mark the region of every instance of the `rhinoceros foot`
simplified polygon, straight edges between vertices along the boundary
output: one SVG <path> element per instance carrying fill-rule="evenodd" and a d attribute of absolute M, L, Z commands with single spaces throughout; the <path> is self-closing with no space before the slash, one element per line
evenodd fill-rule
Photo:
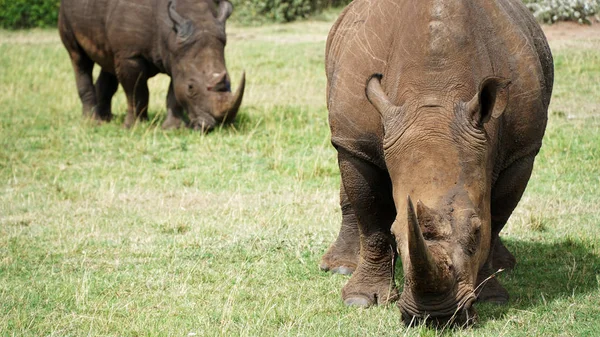
<path fill-rule="evenodd" d="M 347 284 L 342 291 L 342 296 L 344 303 L 348 306 L 355 306 L 365 308 L 376 305 L 385 305 L 396 301 L 399 297 L 396 287 L 388 281 L 382 281 L 375 284 Z"/>
<path fill-rule="evenodd" d="M 354 306 L 359 307 L 366 308 L 372 305 L 373 305 L 373 300 L 370 298 L 364 297 L 363 295 L 359 294 L 353 294 L 348 298 L 344 300 L 344 304 L 348 306 Z"/>
<path fill-rule="evenodd" d="M 477 301 L 482 302 L 486 302 L 498 304 L 506 304 L 509 299 L 509 294 L 507 290 L 502 286 L 496 277 L 496 275 L 492 276 L 492 272 L 488 268 L 484 268 L 479 273 L 477 282 L 479 290 L 476 291 L 477 295 Z"/>
<path fill-rule="evenodd" d="M 321 260 L 320 269 L 324 271 L 328 271 L 335 274 L 351 275 L 356 269 L 359 257 L 359 247 L 344 245 L 340 245 L 336 243 L 332 244 Z"/>
<path fill-rule="evenodd" d="M 111 121 L 113 116 L 111 111 L 110 108 L 108 110 L 97 107 L 90 116 L 90 119 L 99 123 L 109 122 Z"/>
<path fill-rule="evenodd" d="M 112 115 L 110 108 L 106 109 L 102 107 L 98 106 L 91 107 L 93 108 L 88 108 L 84 107 L 82 117 L 93 124 L 100 124 L 111 121 L 113 116 Z"/>
<path fill-rule="evenodd" d="M 342 298 L 345 304 L 350 306 L 369 307 L 375 305 L 385 305 L 389 303 L 394 302 L 400 297 L 394 281 L 392 272 L 393 268 L 393 261 L 381 261 L 377 264 L 371 264 L 361 259 L 361 262 L 356 269 L 352 276 L 342 290 Z"/>
<path fill-rule="evenodd" d="M 509 295 L 506 289 L 502 286 L 498 280 L 494 278 L 489 280 L 485 285 L 481 291 L 478 296 L 478 302 L 486 302 L 498 304 L 506 304 L 509 300 Z"/>
<path fill-rule="evenodd" d="M 132 128 L 136 123 L 148 121 L 149 119 L 148 115 L 146 111 L 145 111 L 141 113 L 136 117 L 133 113 L 127 113 L 124 121 L 123 127 L 126 129 Z"/>
<path fill-rule="evenodd" d="M 172 115 L 173 114 L 168 114 L 167 118 L 165 120 L 162 125 L 162 128 L 166 130 L 177 129 L 182 127 L 185 126 L 185 121 L 180 118 L 177 117 Z"/>

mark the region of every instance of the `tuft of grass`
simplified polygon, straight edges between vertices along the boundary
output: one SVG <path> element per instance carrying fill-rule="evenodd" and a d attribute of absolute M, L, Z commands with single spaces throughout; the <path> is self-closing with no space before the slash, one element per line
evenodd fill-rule
<path fill-rule="evenodd" d="M 0 33 L 0 272 L 0 335 L 153 335 L 242 336 L 318 335 L 439 336 L 442 332 L 422 326 L 406 328 L 401 323 L 398 309 L 392 305 L 364 310 L 344 307 L 339 294 L 348 277 L 323 273 L 318 268 L 319 259 L 336 236 L 341 216 L 338 204 L 339 177 L 335 152 L 330 144 L 325 101 L 324 46 L 331 20 L 249 28 L 230 27 L 226 61 L 234 83 L 244 69 L 249 80 L 239 118 L 234 125 L 203 136 L 190 130 L 161 131 L 168 78 L 160 75 L 150 81 L 150 120 L 127 130 L 121 127 L 125 112 L 124 94 L 119 90 L 113 102 L 116 121 L 98 126 L 81 121 L 81 109 L 69 60 L 54 29 Z M 516 269 L 497 276 L 513 297 L 507 306 L 478 304 L 480 323 L 472 329 L 443 331 L 448 336 L 593 336 L 600 330 L 597 301 L 600 296 L 600 216 L 597 205 L 600 189 L 600 40 L 552 44 L 556 65 L 556 83 L 545 140 L 526 193 L 503 232 L 503 239 L 518 261 Z"/>
<path fill-rule="evenodd" d="M 532 231 L 537 232 L 543 232 L 547 230 L 547 221 L 542 215 L 538 214 L 530 214 L 527 223 L 524 225 L 527 227 Z"/>

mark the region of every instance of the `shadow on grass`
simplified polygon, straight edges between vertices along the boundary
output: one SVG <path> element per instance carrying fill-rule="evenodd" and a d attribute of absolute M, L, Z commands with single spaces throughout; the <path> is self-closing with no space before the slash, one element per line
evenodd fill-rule
<path fill-rule="evenodd" d="M 555 300 L 589 293 L 598 290 L 598 282 L 594 276 L 600 272 L 600 256 L 593 254 L 593 244 L 568 238 L 552 243 L 512 240 L 504 238 L 504 243 L 517 259 L 517 264 L 514 270 L 499 276 L 499 280 L 510 293 L 510 301 L 507 305 L 477 304 L 481 325 L 491 319 L 502 319 L 510 309 L 529 310 L 537 306 L 549 304 Z"/>

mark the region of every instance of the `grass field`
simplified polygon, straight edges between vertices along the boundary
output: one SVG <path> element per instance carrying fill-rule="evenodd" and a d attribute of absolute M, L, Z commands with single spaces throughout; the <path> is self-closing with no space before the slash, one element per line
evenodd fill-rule
<path fill-rule="evenodd" d="M 204 135 L 189 130 L 161 131 L 168 78 L 162 75 L 151 80 L 150 123 L 137 124 L 131 131 L 121 128 L 126 109 L 121 89 L 112 104 L 117 117 L 115 122 L 97 127 L 82 121 L 71 65 L 55 31 L 0 32 L 0 335 L 5 336 L 269 336 L 292 335 L 317 336 L 436 336 L 442 332 L 422 327 L 406 329 L 401 323 L 398 309 L 393 305 L 364 310 L 344 307 L 339 294 L 348 277 L 323 273 L 317 268 L 321 256 L 336 236 L 341 215 L 338 206 L 339 176 L 334 149 L 330 146 L 325 103 L 324 45 L 331 21 L 251 28 L 230 28 L 227 61 L 234 85 L 245 68 L 248 80 L 243 106 L 235 126 Z M 519 260 L 515 271 L 498 275 L 513 297 L 507 306 L 477 305 L 481 321 L 475 328 L 444 332 L 455 336 L 599 336 L 600 327 L 600 36 L 597 40 L 552 42 L 556 69 L 556 82 L 546 137 L 526 194 L 504 231 L 505 242 Z"/>

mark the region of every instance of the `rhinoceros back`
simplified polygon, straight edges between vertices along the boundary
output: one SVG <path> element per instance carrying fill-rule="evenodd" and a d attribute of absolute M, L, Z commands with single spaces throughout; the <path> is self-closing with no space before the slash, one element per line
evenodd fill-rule
<path fill-rule="evenodd" d="M 497 171 L 523 153 L 540 147 L 546 121 L 546 113 L 552 89 L 553 76 L 551 55 L 543 33 L 529 12 L 519 0 L 497 1 L 426 0 L 417 2 L 406 0 L 386 0 L 382 1 L 354 0 L 342 13 L 329 34 L 326 53 L 326 70 L 328 81 L 328 103 L 333 144 L 370 160 L 383 167 L 381 144 L 383 130 L 378 113 L 365 97 L 365 82 L 374 72 L 383 74 L 382 86 L 394 104 L 419 104 L 419 100 L 438 94 L 445 100 L 456 102 L 469 100 L 475 93 L 480 82 L 491 75 L 512 80 L 510 103 L 501 121 L 491 127 L 502 129 L 502 138 L 493 140 L 500 153 Z"/>
<path fill-rule="evenodd" d="M 151 55 L 157 47 L 157 35 L 158 31 L 156 17 L 156 8 L 164 2 L 163 0 L 148 1 L 134 0 L 130 1 L 102 0 L 95 1 L 89 0 L 62 0 L 59 16 L 59 25 L 64 27 L 71 33 L 70 38 L 75 38 L 76 42 L 94 62 L 98 63 L 104 70 L 114 73 L 114 58 L 116 53 L 121 53 L 131 57 L 141 55 L 146 56 Z M 166 3 L 164 5 L 166 12 Z"/>

